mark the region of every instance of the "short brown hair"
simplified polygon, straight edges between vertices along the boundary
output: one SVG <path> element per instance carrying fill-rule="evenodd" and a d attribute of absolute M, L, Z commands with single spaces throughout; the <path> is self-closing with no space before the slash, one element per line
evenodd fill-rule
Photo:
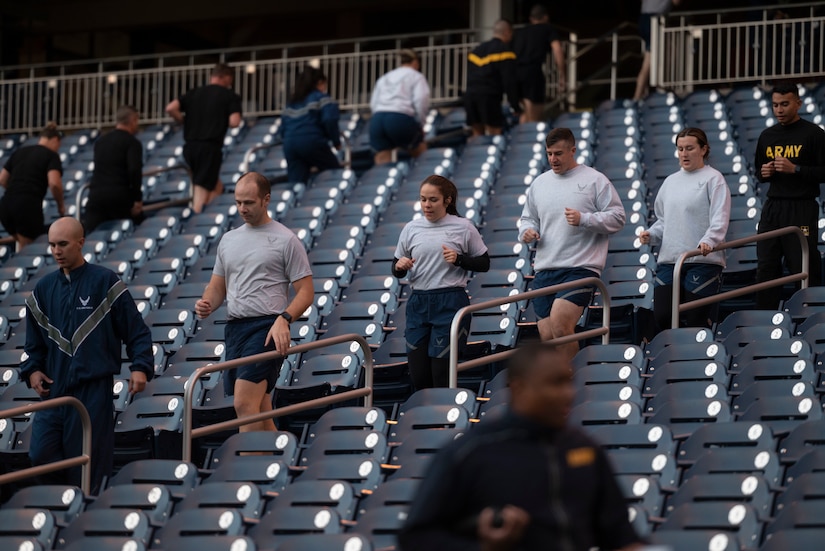
<path fill-rule="evenodd" d="M 560 127 L 551 130 L 546 137 L 546 147 L 548 148 L 557 143 L 562 141 L 567 142 L 571 145 L 575 145 L 575 138 L 570 128 Z"/>
<path fill-rule="evenodd" d="M 251 171 L 243 174 L 238 178 L 237 183 L 246 178 L 250 178 L 254 181 L 258 188 L 259 197 L 263 199 L 267 195 L 271 194 L 271 182 L 261 173 Z"/>
<path fill-rule="evenodd" d="M 217 63 L 212 70 L 211 75 L 213 77 L 234 77 L 234 70 L 228 65 L 224 63 Z"/>
<path fill-rule="evenodd" d="M 701 129 L 693 127 L 686 127 L 679 132 L 676 137 L 677 140 L 684 137 L 695 137 L 700 147 L 707 147 L 707 148 L 703 156 L 704 160 L 708 158 L 710 150 L 706 133 Z"/>

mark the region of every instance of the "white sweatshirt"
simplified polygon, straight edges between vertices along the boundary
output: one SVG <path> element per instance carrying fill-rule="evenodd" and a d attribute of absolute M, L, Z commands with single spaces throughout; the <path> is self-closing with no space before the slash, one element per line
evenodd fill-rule
<path fill-rule="evenodd" d="M 519 224 L 519 240 L 523 240 L 524 232 L 530 227 L 539 233 L 534 264 L 535 271 L 564 268 L 585 268 L 600 274 L 604 267 L 608 250 L 608 235 L 619 231 L 625 224 L 625 210 L 615 189 L 606 176 L 586 165 L 578 165 L 562 174 L 556 174 L 551 171 L 545 172 L 534 180 L 528 189 L 522 215 Z M 580 211 L 581 217 L 579 226 L 568 225 L 565 216 L 565 207 Z"/>
<path fill-rule="evenodd" d="M 658 263 L 673 264 L 683 252 L 695 249 L 703 242 L 714 247 L 724 242 L 729 223 L 731 203 L 730 191 L 724 176 L 714 168 L 707 165 L 690 173 L 682 169 L 666 178 L 659 189 L 654 205 L 654 210 L 657 220 L 649 229 L 651 245 L 660 245 Z M 688 259 L 687 263 L 707 263 L 725 266 L 725 252 L 721 251 Z"/>
<path fill-rule="evenodd" d="M 395 112 L 405 114 L 414 117 L 419 123 L 423 124 L 430 107 L 430 89 L 426 79 L 420 72 L 408 66 L 401 66 L 385 74 L 376 83 L 371 98 L 370 105 L 372 113 L 383 112 Z"/>

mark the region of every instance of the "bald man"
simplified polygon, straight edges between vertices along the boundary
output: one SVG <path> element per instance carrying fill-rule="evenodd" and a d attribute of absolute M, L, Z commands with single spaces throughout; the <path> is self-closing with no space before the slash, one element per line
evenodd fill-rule
<path fill-rule="evenodd" d="M 28 356 L 21 366 L 21 377 L 43 400 L 63 396 L 73 396 L 80 400 L 89 412 L 92 423 L 91 492 L 96 493 L 102 478 L 112 470 L 114 440 L 113 377 L 121 372 L 121 342 L 125 343 L 130 365 L 129 393 L 141 392 L 153 373 L 151 335 L 125 285 L 114 272 L 103 267 L 86 263 L 82 253 L 84 238 L 83 227 L 75 218 L 63 217 L 54 222 L 48 231 L 48 242 L 59 269 L 41 278 L 26 301 L 27 317 L 25 352 Z M 75 408 L 64 406 L 38 412 L 33 422 L 29 455 L 33 465 L 41 465 L 81 455 L 82 426 Z M 79 467 L 44 475 L 40 483 L 79 485 L 81 480 Z"/>

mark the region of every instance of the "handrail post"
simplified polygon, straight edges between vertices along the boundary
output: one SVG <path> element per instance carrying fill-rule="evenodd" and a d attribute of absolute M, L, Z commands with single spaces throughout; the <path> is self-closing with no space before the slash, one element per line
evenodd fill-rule
<path fill-rule="evenodd" d="M 793 233 L 799 238 L 802 256 L 802 271 L 797 275 L 786 276 L 767 282 L 760 282 L 732 291 L 681 304 L 681 277 L 682 267 L 686 260 L 702 253 L 697 249 L 683 252 L 678 258 L 674 266 L 672 299 L 671 306 L 671 328 L 678 328 L 680 312 L 700 307 L 708 303 L 720 302 L 731 295 L 739 296 L 746 294 L 748 289 L 753 289 L 757 291 L 781 285 L 793 281 L 800 281 L 801 288 L 807 288 L 809 284 L 810 262 L 810 253 L 806 237 L 800 228 L 796 226 L 788 226 L 774 230 L 720 244 L 710 252 L 716 252 L 743 245 L 775 238 Z"/>
<path fill-rule="evenodd" d="M 588 277 L 514 295 L 490 300 L 466 306 L 458 310 L 452 320 L 450 330 L 449 373 L 449 388 L 457 388 L 458 362 L 458 332 L 460 328 L 460 323 L 463 317 L 474 312 L 555 293 L 564 290 L 592 286 L 600 289 L 603 299 L 603 305 L 602 328 L 544 341 L 550 344 L 571 342 L 597 335 L 601 335 L 603 344 L 609 344 L 610 310 L 610 299 L 605 283 L 598 277 Z"/>

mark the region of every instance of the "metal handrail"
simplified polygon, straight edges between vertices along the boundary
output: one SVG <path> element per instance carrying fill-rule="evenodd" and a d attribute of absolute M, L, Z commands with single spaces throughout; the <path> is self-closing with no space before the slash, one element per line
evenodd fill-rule
<path fill-rule="evenodd" d="M 679 316 L 681 312 L 712 304 L 730 298 L 734 298 L 758 291 L 794 282 L 801 281 L 801 287 L 805 289 L 808 285 L 809 266 L 810 258 L 807 240 L 801 229 L 795 226 L 790 226 L 723 243 L 711 250 L 715 252 L 748 244 L 795 233 L 799 238 L 802 251 L 802 265 L 803 271 L 794 275 L 785 276 L 768 281 L 754 284 L 711 296 L 680 304 L 681 285 L 673 284 L 671 328 L 677 328 L 679 324 Z M 681 254 L 675 263 L 673 281 L 680 282 L 682 267 L 686 259 L 702 254 L 697 248 Z"/>
<path fill-rule="evenodd" d="M 0 411 L 0 418 L 10 418 L 17 415 L 65 406 L 71 406 L 75 408 L 80 416 L 83 431 L 81 455 L 61 460 L 48 464 L 30 467 L 6 474 L 0 475 L 0 485 L 72 467 L 81 466 L 81 489 L 85 495 L 89 495 L 91 488 L 91 466 L 92 432 L 90 417 L 86 408 L 76 397 L 65 396 L 32 403 Z"/>
<path fill-rule="evenodd" d="M 602 336 L 602 344 L 609 344 L 610 308 L 610 298 L 605 284 L 601 279 L 594 277 L 588 277 L 510 296 L 486 301 L 466 306 L 457 311 L 452 321 L 450 329 L 449 384 L 449 388 L 457 388 L 457 374 L 461 371 L 507 358 L 515 353 L 515 349 L 489 355 L 464 362 L 459 367 L 458 360 L 458 334 L 461 319 L 466 315 L 474 312 L 555 293 L 565 290 L 587 286 L 593 286 L 598 287 L 602 294 L 603 306 L 602 327 L 548 340 L 549 344 L 561 345 L 591 337 Z"/>
<path fill-rule="evenodd" d="M 201 367 L 195 370 L 189 378 L 185 386 L 184 395 L 183 435 L 182 461 L 191 461 L 193 441 L 196 438 L 235 428 L 254 422 L 266 420 L 355 398 L 363 397 L 365 407 L 372 407 L 373 375 L 373 361 L 372 352 L 366 340 L 360 335 L 349 333 L 294 346 L 288 349 L 287 354 L 299 354 L 310 350 L 344 342 L 357 342 L 364 352 L 364 366 L 365 370 L 364 387 L 275 409 L 268 411 L 193 429 L 192 424 L 193 390 L 198 380 L 203 376 L 252 363 L 280 358 L 286 356 L 276 351 L 271 351 Z"/>

